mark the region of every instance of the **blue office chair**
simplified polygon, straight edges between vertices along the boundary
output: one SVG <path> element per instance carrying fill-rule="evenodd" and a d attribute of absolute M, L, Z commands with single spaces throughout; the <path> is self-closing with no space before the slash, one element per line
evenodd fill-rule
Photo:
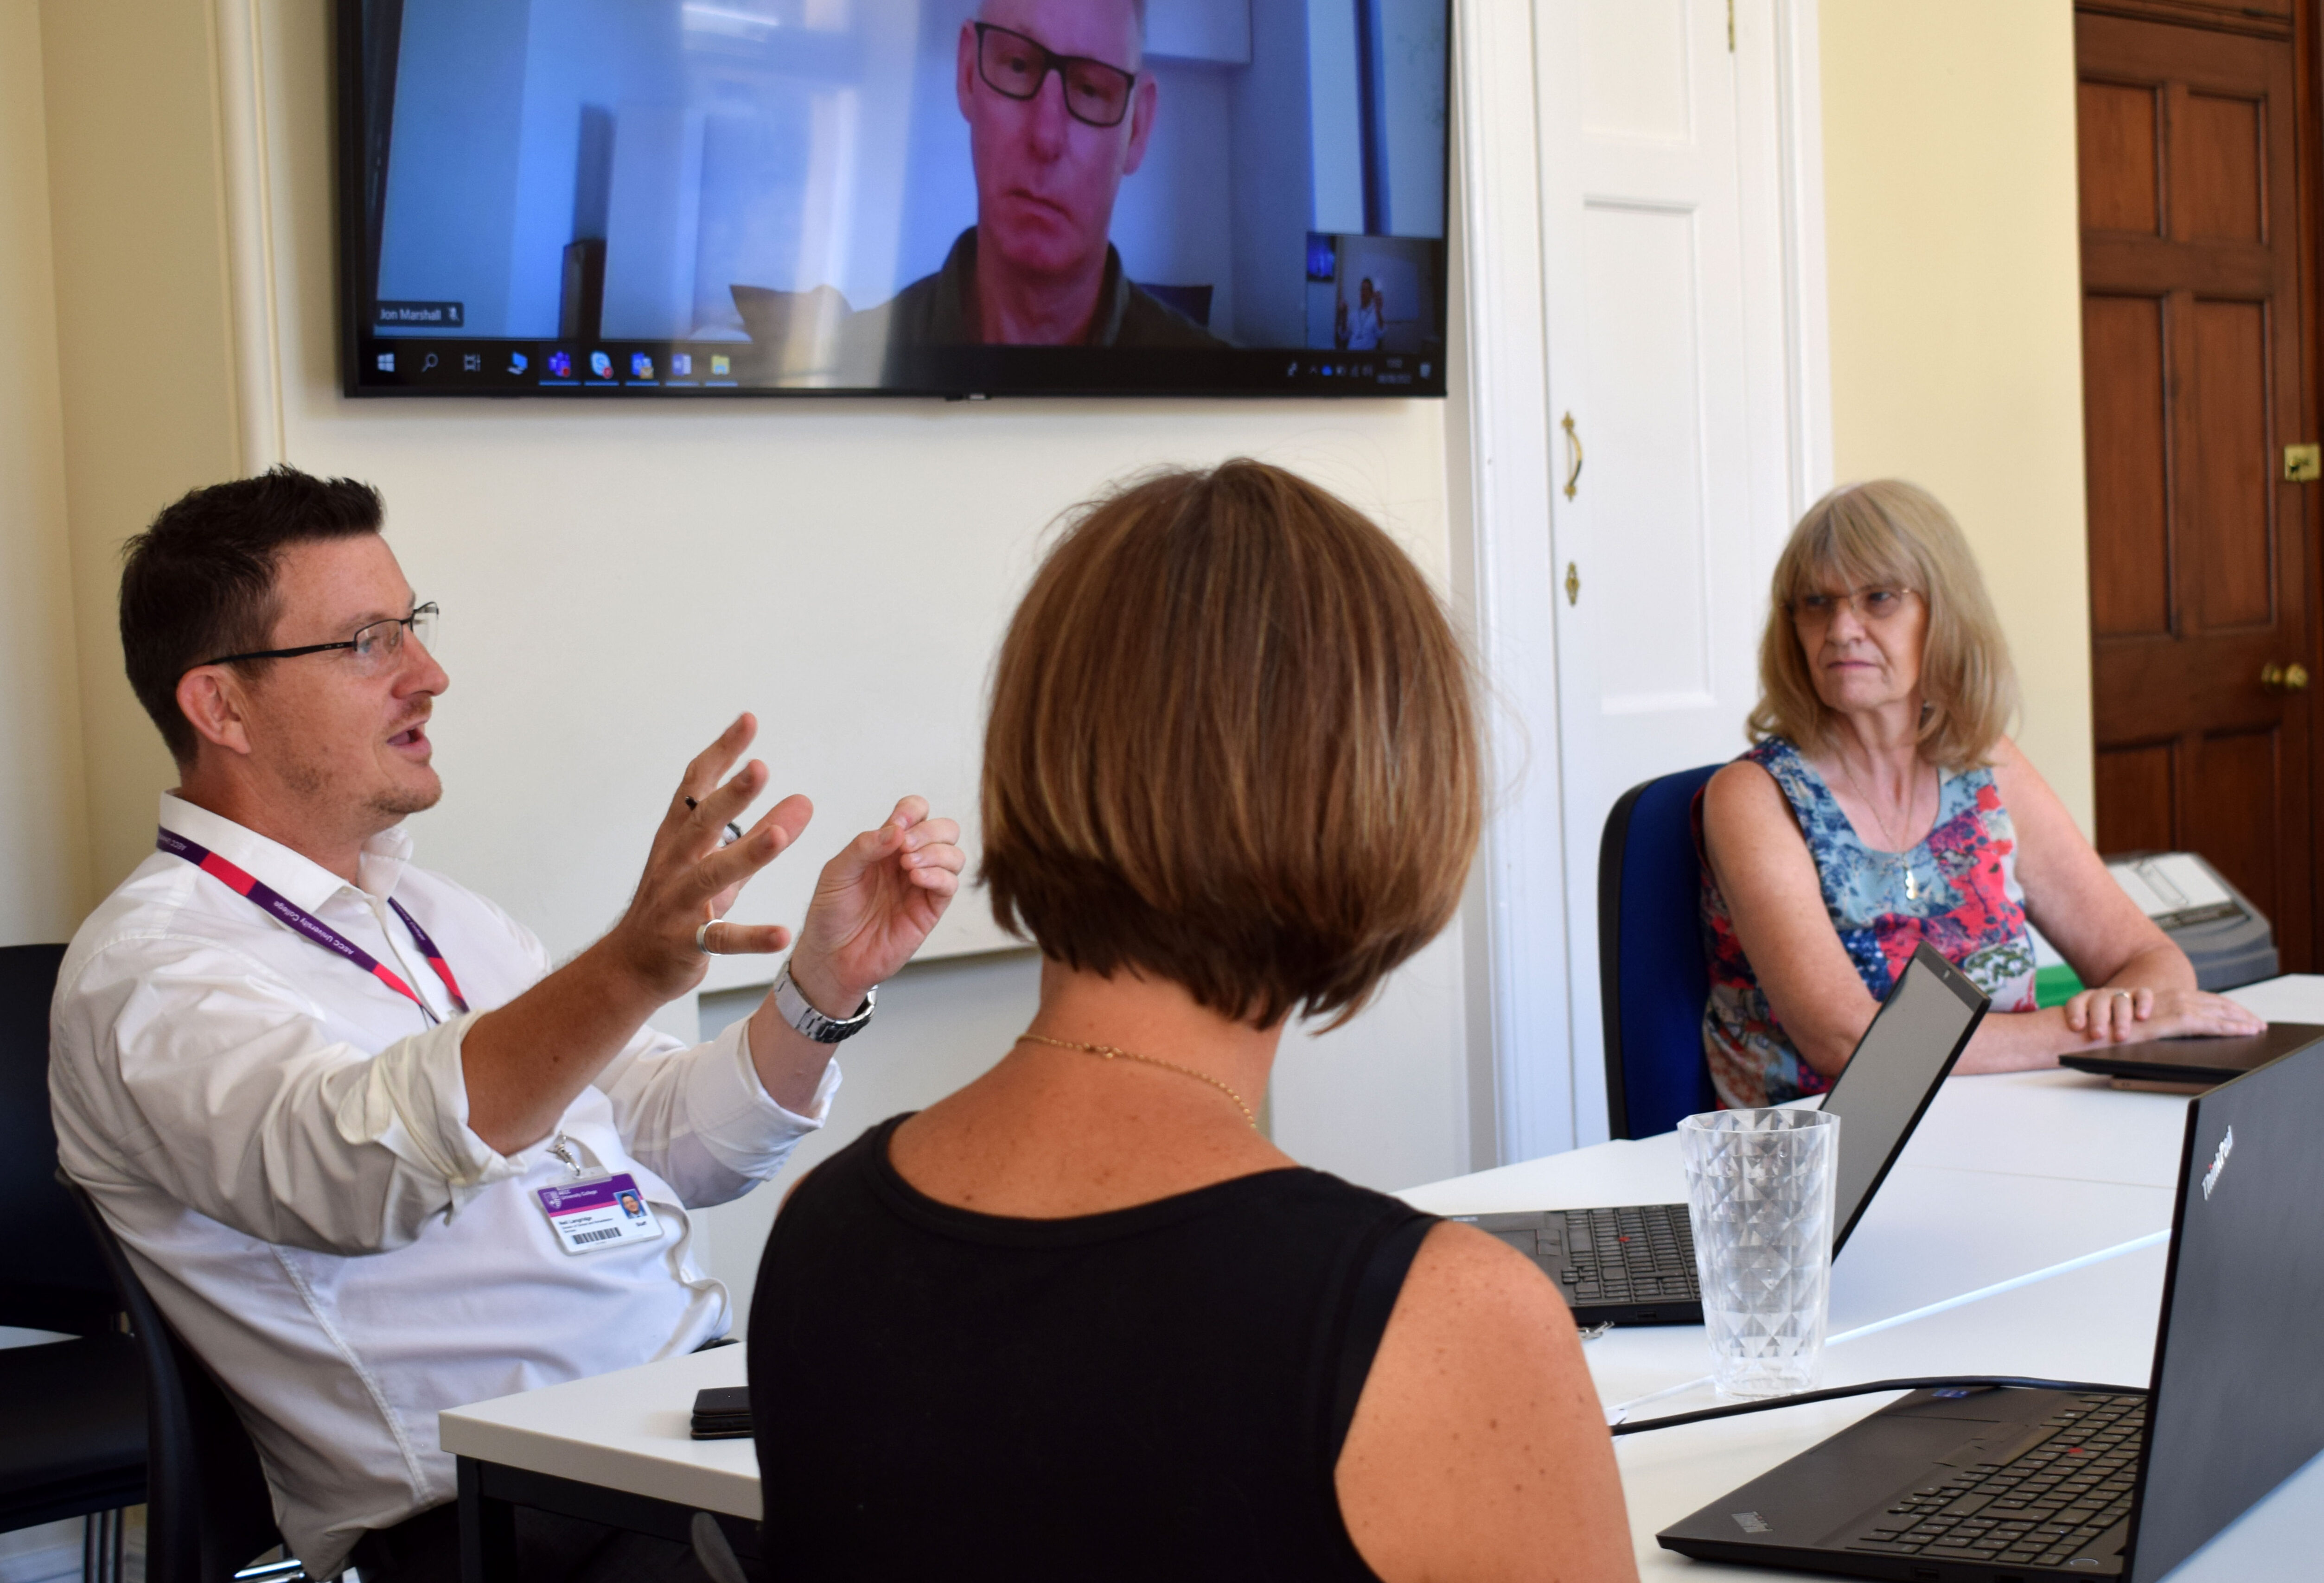
<path fill-rule="evenodd" d="M 1631 788 L 1618 800 L 1608 817 L 1600 853 L 1599 937 L 1609 1134 L 1614 1138 L 1643 1137 L 1671 1130 L 1683 1117 L 1713 1109 L 1715 1100 L 1702 1048 L 1702 1022 L 1710 983 L 1700 926 L 1701 872 L 1691 818 L 1693 798 L 1721 765 L 1714 764 L 1660 777 Z"/>

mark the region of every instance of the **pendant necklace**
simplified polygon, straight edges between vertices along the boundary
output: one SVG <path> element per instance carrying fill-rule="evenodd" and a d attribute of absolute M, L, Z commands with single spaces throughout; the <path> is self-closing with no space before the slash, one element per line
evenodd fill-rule
<path fill-rule="evenodd" d="M 1902 869 L 1904 880 L 1904 893 L 1908 901 L 1920 899 L 1911 851 L 1896 851 L 1897 838 L 1890 828 L 1879 806 L 1866 792 L 1843 755 L 1837 755 L 1843 774 L 1851 788 L 1872 814 L 1883 838 L 1891 850 L 1886 853 L 1892 870 Z M 1909 799 L 1904 811 L 1904 828 L 1908 833 L 1912 828 L 1918 798 L 1918 765 L 1916 760 Z"/>

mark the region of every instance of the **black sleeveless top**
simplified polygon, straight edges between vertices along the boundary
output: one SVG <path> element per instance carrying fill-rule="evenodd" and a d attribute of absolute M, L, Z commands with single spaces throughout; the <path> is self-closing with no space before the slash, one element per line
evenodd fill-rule
<path fill-rule="evenodd" d="M 1432 1216 L 1312 1169 L 1273 1170 L 1117 1211 L 1055 1220 L 995 1217 L 936 1202 L 906 1183 L 887 1159 L 897 1117 L 873 1128 L 803 1180 L 780 1212 L 762 1259 L 748 1336 L 752 1404 L 762 1481 L 768 1576 L 781 1579 L 1072 1578 L 1376 1580 L 1342 1524 L 1333 1477 L 1339 1452 L 1389 1312 Z"/>

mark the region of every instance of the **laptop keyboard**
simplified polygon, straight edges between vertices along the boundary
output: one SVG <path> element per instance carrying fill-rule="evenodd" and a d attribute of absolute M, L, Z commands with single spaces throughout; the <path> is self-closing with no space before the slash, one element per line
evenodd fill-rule
<path fill-rule="evenodd" d="M 1551 1221 L 1563 1218 L 1567 1265 L 1558 1275 L 1570 1302 L 1578 1306 L 1699 1298 L 1698 1281 L 1687 1207 L 1682 1203 L 1554 1211 Z"/>
<path fill-rule="evenodd" d="M 2145 1431 L 2147 1400 L 2144 1396 L 2090 1394 L 2044 1422 L 2053 1433 L 2006 1464 L 1980 1464 L 1915 1490 L 1890 1507 L 1880 1521 L 1846 1547 L 1850 1551 L 2034 1566 L 2060 1566 L 2130 1514 L 2135 1470 Z"/>

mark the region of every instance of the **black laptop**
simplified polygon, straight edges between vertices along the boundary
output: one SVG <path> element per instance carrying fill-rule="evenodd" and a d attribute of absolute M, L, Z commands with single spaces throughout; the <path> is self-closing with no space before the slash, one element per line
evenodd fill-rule
<path fill-rule="evenodd" d="M 2324 1038 L 2324 1026 L 2276 1022 L 2256 1035 L 2225 1037 L 2183 1037 L 2123 1045 L 2105 1045 L 2061 1056 L 2061 1064 L 2070 1069 L 2133 1081 L 2210 1086 L 2230 1080 Z"/>
<path fill-rule="evenodd" d="M 1834 1254 L 1843 1246 L 1986 1012 L 1989 999 L 1936 950 L 1923 943 L 1904 967 L 1823 1103 L 1823 1110 L 1842 1117 L 1836 1188 Z M 1683 1203 L 1449 1216 L 1480 1228 L 1526 1252 L 1559 1284 L 1579 1324 L 1693 1324 L 1703 1321 L 1687 1207 Z"/>
<path fill-rule="evenodd" d="M 1661 1532 L 1662 1545 L 1696 1558 L 1922 1583 L 2031 1583 L 2034 1579 L 2101 1577 L 2145 1583 L 2160 1578 L 2324 1448 L 2324 1347 L 2318 1346 L 2317 1316 L 2324 1311 L 2324 1151 L 2315 1146 L 2316 1118 L 2324 1116 L 2324 1046 L 2310 1046 L 2190 1100 L 2152 1376 L 2146 1391 L 2122 1394 L 1957 1388 L 1916 1391 Z"/>

